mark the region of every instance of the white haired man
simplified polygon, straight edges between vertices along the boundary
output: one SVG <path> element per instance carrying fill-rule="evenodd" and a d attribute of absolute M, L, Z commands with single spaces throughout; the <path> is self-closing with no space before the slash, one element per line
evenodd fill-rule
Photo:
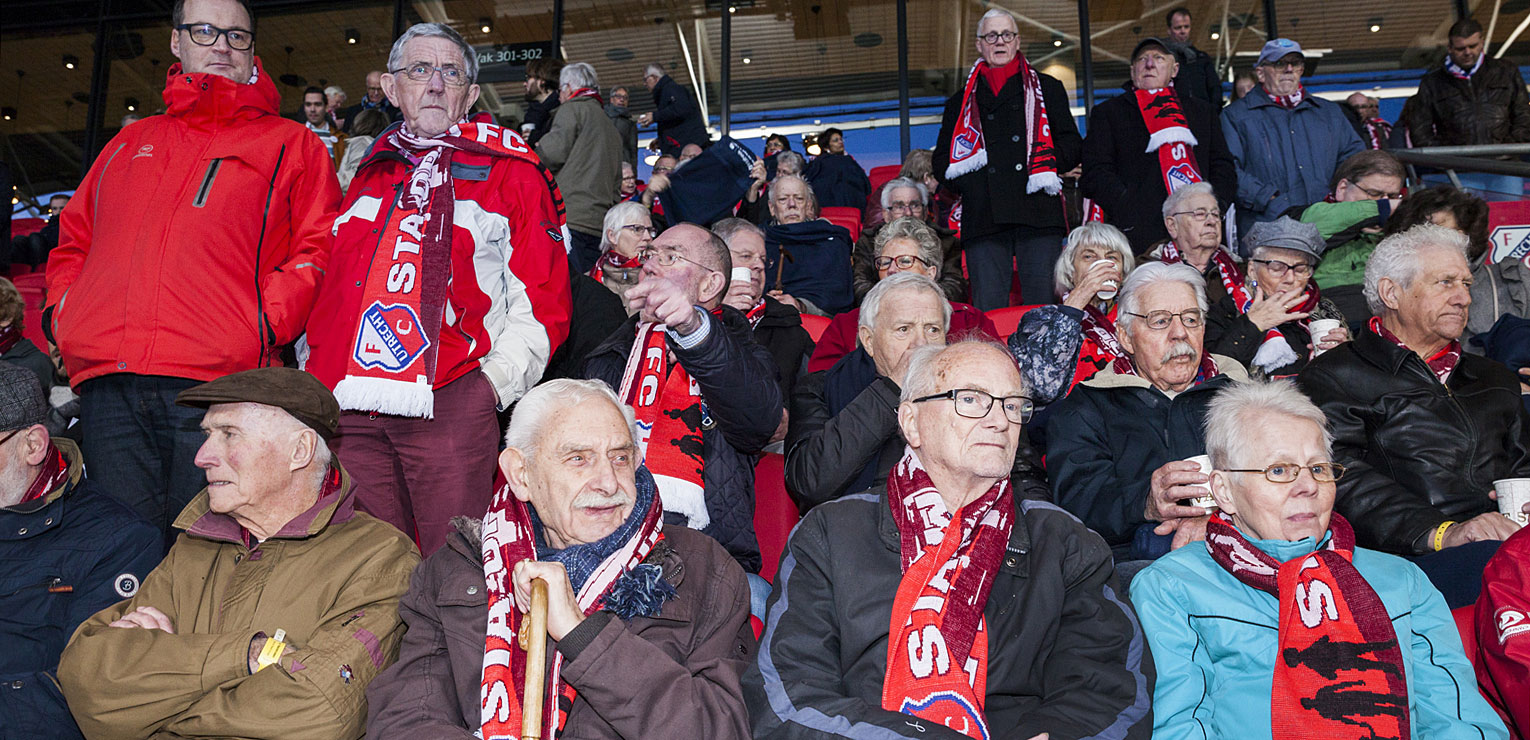
<path fill-rule="evenodd" d="M 1207 307 L 1203 278 L 1192 268 L 1179 264 L 1149 263 L 1136 268 L 1121 286 L 1116 323 L 1118 340 L 1127 357 L 1077 387 L 1055 407 L 1048 431 L 1048 467 L 1057 503 L 1080 518 L 1110 544 L 1126 579 L 1142 564 L 1184 544 L 1203 539 L 1208 509 L 1180 502 L 1207 496 L 1206 477 L 1191 458 L 1205 453 L 1202 424 L 1207 406 L 1219 391 L 1248 376 L 1234 359 L 1207 353 L 1203 347 Z"/>
<path fill-rule="evenodd" d="M 561 102 L 553 112 L 550 126 L 535 144 L 536 153 L 555 175 L 565 202 L 570 235 L 569 258 L 578 272 L 589 272 L 601 254 L 602 221 L 605 213 L 620 200 L 619 191 L 622 157 L 622 139 L 600 105 L 598 79 L 592 66 L 582 61 L 564 66 L 560 74 L 558 95 Z"/>
<path fill-rule="evenodd" d="M 754 340 L 768 350 L 774 359 L 778 370 L 783 399 L 790 399 L 795 385 L 814 350 L 814 340 L 803 327 L 800 312 L 766 294 L 766 251 L 764 230 L 741 218 L 726 218 L 715 223 L 711 230 L 727 244 L 732 266 L 728 289 L 722 302 L 744 313 L 752 327 Z M 774 441 L 784 438 L 786 431 L 784 422 Z"/>
<path fill-rule="evenodd" d="M 542 735 L 633 740 L 654 737 L 741 740 L 749 736 L 739 681 L 754 648 L 745 575 L 718 544 L 689 528 L 662 523 L 663 505 L 653 477 L 640 463 L 640 439 L 632 412 L 601 382 L 561 379 L 536 387 L 519 402 L 511 419 L 500 464 L 508 482 L 496 492 L 483 519 L 460 517 L 448 545 L 421 564 L 399 609 L 408 628 L 398 661 L 370 686 L 368 736 L 377 740 L 521 736 L 527 651 L 518 645 L 517 630 L 526 620 L 533 580 L 548 586 L 547 630 L 552 661 Z"/>
<path fill-rule="evenodd" d="M 875 225 L 863 230 L 855 245 L 852 256 L 855 297 L 857 302 L 861 301 L 880 277 L 876 262 L 876 246 L 879 234 L 886 225 L 900 218 L 911 218 L 930 226 L 939 240 L 940 253 L 937 259 L 941 265 L 937 280 L 949 301 L 960 301 L 966 297 L 968 289 L 967 281 L 963 276 L 960 242 L 955 232 L 933 221 L 933 214 L 930 209 L 932 194 L 925 184 L 908 177 L 901 176 L 886 183 L 880 190 L 880 217 Z"/>
<path fill-rule="evenodd" d="M 1462 351 L 1459 339 L 1467 320 L 1472 279 L 1466 256 L 1467 236 L 1454 230 L 1427 223 L 1383 239 L 1371 256 L 1365 275 L 1365 295 L 1375 316 L 1355 339 L 1313 360 L 1299 376 L 1299 385 L 1327 414 L 1335 439 L 1335 459 L 1350 471 L 1338 487 L 1337 510 L 1354 523 L 1359 544 L 1414 558 L 1454 608 L 1476 601 L 1484 563 L 1519 525 L 1498 513 L 1492 482 L 1530 475 L 1530 430 L 1516 374 L 1496 362 Z"/>
<path fill-rule="evenodd" d="M 1018 22 L 1011 12 L 995 6 L 980 18 L 975 35 L 979 59 L 973 66 L 962 90 L 947 100 L 933 160 L 934 175 L 962 198 L 961 231 L 970 270 L 972 302 L 981 311 L 1007 306 L 1012 276 L 1018 271 L 1023 303 L 1052 303 L 1051 270 L 1062 248 L 1066 225 L 1061 200 L 1062 176 L 1079 166 L 1083 146 L 1061 81 L 1034 69 L 1022 53 Z"/>
<path fill-rule="evenodd" d="M 1210 488 L 1219 510 L 1209 523 L 1207 547 L 1182 548 L 1158 560 L 1134 578 L 1131 591 L 1160 676 L 1154 694 L 1154 734 L 1158 737 L 1235 737 L 1255 739 L 1389 737 L 1465 737 L 1506 739 L 1504 727 L 1480 695 L 1455 622 L 1440 595 L 1419 569 L 1402 558 L 1357 546 L 1352 524 L 1334 511 L 1336 482 L 1347 478 L 1345 467 L 1335 462 L 1324 414 L 1288 381 L 1240 384 L 1217 395 L 1207 414 L 1206 444 L 1213 473 Z"/>
<path fill-rule="evenodd" d="M 482 511 L 493 479 L 499 426 L 497 411 L 507 408 L 542 377 L 552 354 L 569 334 L 571 302 L 562 209 L 553 177 L 518 134 L 491 122 L 489 114 L 468 115 L 479 94 L 476 53 L 453 28 L 439 24 L 416 24 L 394 41 L 383 85 L 403 111 L 404 121 L 374 142 L 372 158 L 355 175 L 335 225 L 329 269 L 307 328 L 307 369 L 332 389 L 343 411 L 335 450 L 361 484 L 360 507 L 415 537 L 427 555 L 446 542 L 451 516 Z M 605 184 L 615 190 L 615 174 Z"/>
<path fill-rule="evenodd" d="M 1206 293 L 1208 301 L 1214 304 L 1233 291 L 1233 286 L 1242 284 L 1243 276 L 1242 268 L 1229 248 L 1223 245 L 1223 214 L 1212 185 L 1205 181 L 1184 186 L 1169 194 L 1162 204 L 1161 214 L 1168 239 L 1156 247 L 1147 257 L 1171 263 L 1182 262 L 1196 269 L 1207 283 Z"/>
<path fill-rule="evenodd" d="M 1019 441 L 1033 408 L 1016 364 L 1003 344 L 966 341 L 943 347 L 932 344 L 910 351 L 896 415 L 905 450 L 881 487 L 826 503 L 811 510 L 792 533 L 770 599 L 760 651 L 743 684 L 756 737 L 781 740 L 851 736 L 961 740 L 968 738 L 1147 738 L 1151 731 L 1152 664 L 1134 614 L 1119 594 L 1107 549 L 1098 536 L 1053 504 L 1023 498 L 1009 481 Z"/>
<path fill-rule="evenodd" d="M 769 185 L 768 194 L 771 223 L 765 227 L 767 250 L 767 280 L 772 296 L 804 313 L 831 316 L 850 308 L 853 302 L 853 284 L 851 262 L 852 244 L 848 230 L 819 217 L 819 202 L 810 184 L 799 174 L 779 174 Z"/>
<path fill-rule="evenodd" d="M 642 114 L 637 121 L 640 126 L 657 125 L 657 136 L 649 147 L 666 155 L 677 156 L 686 144 L 694 144 L 704 147 L 710 144 L 710 138 L 699 108 L 690 92 L 673 78 L 657 63 L 649 63 L 644 70 L 644 83 L 653 95 L 654 112 Z"/>
<path fill-rule="evenodd" d="M 175 520 L 182 533 L 168 555 L 131 597 L 94 615 L 78 628 L 62 656 L 57 681 L 86 737 L 271 737 L 351 740 L 365 734 L 365 686 L 396 656 L 403 629 L 397 607 L 420 556 L 411 541 L 391 526 L 355 510 L 356 485 L 325 443 L 335 433 L 340 409 L 326 387 L 311 375 L 291 368 L 264 368 L 233 374 L 182 392 L 176 402 L 208 409 L 201 425 L 208 437 L 196 456 L 209 484 Z"/>

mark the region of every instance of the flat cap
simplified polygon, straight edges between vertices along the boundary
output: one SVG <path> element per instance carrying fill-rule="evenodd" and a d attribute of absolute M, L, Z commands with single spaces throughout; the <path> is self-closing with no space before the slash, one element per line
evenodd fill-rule
<path fill-rule="evenodd" d="M 339 418 L 339 406 L 333 395 L 323 383 L 306 371 L 283 367 L 267 367 L 235 373 L 185 390 L 177 396 L 176 403 L 183 406 L 206 408 L 214 404 L 231 403 L 256 403 L 281 408 L 328 440 L 336 434 Z"/>
<path fill-rule="evenodd" d="M 1266 42 L 1262 48 L 1255 66 L 1260 66 L 1274 63 L 1287 56 L 1293 54 L 1299 55 L 1305 60 L 1306 56 L 1298 43 L 1292 40 L 1284 38 L 1278 38 Z"/>
<path fill-rule="evenodd" d="M 34 372 L 22 366 L 7 362 L 0 362 L 0 432 L 6 432 L 45 423 L 48 412 L 48 405 L 44 398 L 40 381 Z"/>
<path fill-rule="evenodd" d="M 1327 246 L 1316 226 L 1298 221 L 1285 215 L 1274 221 L 1256 223 L 1245 235 L 1242 240 L 1245 254 L 1252 254 L 1253 250 L 1262 247 L 1273 247 L 1299 251 L 1310 255 L 1316 264 Z"/>

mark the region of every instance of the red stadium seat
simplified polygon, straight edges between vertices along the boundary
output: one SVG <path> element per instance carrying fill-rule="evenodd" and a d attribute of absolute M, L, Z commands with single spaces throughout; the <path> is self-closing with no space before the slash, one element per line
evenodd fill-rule
<path fill-rule="evenodd" d="M 1452 614 L 1462 640 L 1466 655 L 1475 665 L 1476 661 L 1477 645 L 1475 621 L 1476 606 L 1473 604 L 1452 610 Z"/>
<path fill-rule="evenodd" d="M 25 307 L 22 321 L 23 336 L 34 343 L 42 351 L 47 352 L 47 342 L 42 330 L 42 312 L 45 301 L 46 286 L 44 272 L 39 271 L 14 275 L 12 279 L 22 297 Z"/>
<path fill-rule="evenodd" d="M 1038 305 L 1015 306 L 991 310 L 985 313 L 999 332 L 999 337 L 1007 339 L 1018 327 L 1024 314 L 1033 308 L 1037 309 Z"/>
<path fill-rule="evenodd" d="M 802 325 L 816 344 L 828 327 L 830 323 L 830 319 L 826 317 L 810 314 L 801 314 Z"/>
<path fill-rule="evenodd" d="M 861 213 L 859 209 L 848 207 L 826 207 L 821 209 L 820 215 L 835 224 L 845 228 L 850 232 L 852 242 L 858 240 L 861 232 Z"/>
<path fill-rule="evenodd" d="M 878 191 L 882 185 L 898 176 L 901 170 L 901 165 L 885 165 L 872 168 L 868 173 L 871 189 L 874 192 Z"/>
<path fill-rule="evenodd" d="M 790 533 L 800 518 L 800 514 L 796 504 L 787 493 L 784 482 L 784 456 L 768 452 L 757 463 L 755 474 L 755 506 L 754 523 L 763 563 L 760 575 L 768 581 L 773 581 Z"/>

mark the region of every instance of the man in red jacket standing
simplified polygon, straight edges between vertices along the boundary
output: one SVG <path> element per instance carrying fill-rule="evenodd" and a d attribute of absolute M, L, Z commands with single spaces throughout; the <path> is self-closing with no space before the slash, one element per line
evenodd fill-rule
<path fill-rule="evenodd" d="M 175 4 L 170 47 L 181 62 L 170 67 L 163 95 L 166 112 L 125 128 L 100 154 L 61 218 L 61 244 L 49 255 L 46 320 L 80 400 L 87 467 L 113 479 L 117 495 L 166 532 L 166 547 L 175 535 L 170 524 L 206 481 L 192 461 L 202 441 L 201 410 L 175 406 L 174 399 L 181 390 L 228 374 L 278 362 L 279 349 L 300 336 L 328 259 L 329 235 L 341 194 L 325 146 L 299 123 L 278 116 L 279 92 L 254 55 L 253 18 L 239 0 L 181 0 Z"/>
<path fill-rule="evenodd" d="M 414 537 L 427 556 L 446 542 L 453 515 L 479 516 L 488 506 L 495 476 L 499 431 L 497 409 L 509 408 L 541 378 L 550 357 L 568 335 L 571 305 L 562 200 L 551 174 L 519 135 L 469 111 L 478 96 L 476 55 L 459 34 L 446 25 L 423 23 L 409 28 L 393 45 L 382 84 L 388 97 L 402 110 L 403 122 L 380 135 L 356 172 L 335 225 L 332 261 L 308 326 L 306 368 L 331 388 L 343 409 L 335 451 L 360 484 L 359 507 Z"/>

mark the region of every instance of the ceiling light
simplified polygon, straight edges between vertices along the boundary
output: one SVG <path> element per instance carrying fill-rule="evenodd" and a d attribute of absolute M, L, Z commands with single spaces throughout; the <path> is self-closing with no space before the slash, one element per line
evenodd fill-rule
<path fill-rule="evenodd" d="M 487 34 L 493 30 L 492 19 L 487 17 L 479 19 L 479 28 L 482 33 Z"/>
<path fill-rule="evenodd" d="M 1060 47 L 1063 45 L 1063 41 L 1060 39 L 1054 39 L 1053 43 L 1054 47 Z"/>
<path fill-rule="evenodd" d="M 733 6 L 729 6 L 729 13 L 732 14 L 736 13 L 737 8 Z"/>
<path fill-rule="evenodd" d="M 1220 32 L 1212 32 L 1210 35 L 1211 40 L 1215 41 L 1220 39 Z"/>
<path fill-rule="evenodd" d="M 359 32 L 353 28 L 345 29 L 345 36 L 347 44 L 354 45 L 359 42 Z"/>
<path fill-rule="evenodd" d="M 743 57 L 742 59 L 742 63 L 747 65 L 751 63 L 752 59 L 749 57 Z"/>
<path fill-rule="evenodd" d="M 65 68 L 71 70 L 76 69 L 79 62 L 78 58 L 72 55 L 64 55 L 62 58 L 63 64 Z"/>
<path fill-rule="evenodd" d="M 7 121 L 14 120 L 17 114 L 16 109 L 11 107 L 0 108 L 0 117 Z"/>
<path fill-rule="evenodd" d="M 656 162 L 660 155 L 657 153 L 651 153 L 645 157 L 643 161 L 646 165 L 653 166 Z"/>
<path fill-rule="evenodd" d="M 125 99 L 125 106 L 127 111 L 132 112 L 136 111 L 139 103 L 136 98 L 129 97 Z"/>

